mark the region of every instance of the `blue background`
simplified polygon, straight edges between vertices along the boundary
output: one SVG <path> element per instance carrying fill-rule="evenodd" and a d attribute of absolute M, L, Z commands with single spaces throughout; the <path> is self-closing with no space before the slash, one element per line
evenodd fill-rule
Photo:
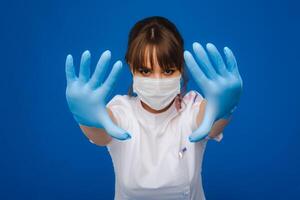
<path fill-rule="evenodd" d="M 209 141 L 203 164 L 203 183 L 207 199 L 300 199 L 300 168 L 299 87 L 298 78 L 300 70 L 299 61 L 299 5 L 294 1 L 263 1 L 259 0 L 245 1 L 228 0 L 224 1 L 181 1 L 177 0 L 163 1 L 70 1 L 47 0 L 37 1 L 2 2 L 0 15 L 1 25 L 0 37 L 1 55 L 1 82 L 0 183 L 0 199 L 114 199 L 114 175 L 112 163 L 106 147 L 99 147 L 90 143 L 80 130 L 68 109 L 65 98 L 65 90 L 66 84 L 64 68 L 65 58 L 68 53 L 73 54 L 77 68 L 81 53 L 88 48 L 91 52 L 93 69 L 102 51 L 111 49 L 113 61 L 124 58 L 127 42 L 128 32 L 135 22 L 145 17 L 155 15 L 165 16 L 175 23 L 183 36 L 186 49 L 191 50 L 192 42 L 197 41 L 203 44 L 211 41 L 220 49 L 228 45 L 235 53 L 244 84 L 244 91 L 238 108 L 231 123 L 225 129 L 223 142 Z M 126 93 L 131 81 L 129 70 L 125 67 L 112 95 Z M 191 77 L 189 89 L 197 89 Z"/>

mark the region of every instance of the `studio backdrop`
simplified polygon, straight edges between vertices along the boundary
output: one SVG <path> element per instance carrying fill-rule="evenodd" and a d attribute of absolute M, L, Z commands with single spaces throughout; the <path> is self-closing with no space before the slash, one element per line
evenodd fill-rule
<path fill-rule="evenodd" d="M 171 20 L 178 28 L 184 39 L 185 49 L 192 50 L 192 43 L 196 41 L 204 45 L 210 41 L 221 49 L 226 46 L 232 49 L 236 57 L 240 73 L 243 78 L 243 94 L 230 124 L 225 128 L 223 140 L 219 143 L 212 140 L 208 142 L 202 168 L 203 186 L 207 199 L 300 199 L 300 152 L 299 103 L 300 99 L 299 80 L 300 69 L 299 62 L 299 4 L 295 1 L 264 0 L 240 1 L 236 0 L 218 1 L 214 0 L 206 1 L 155 0 L 149 1 L 61 1 L 57 0 L 33 1 L 20 1 L 3 1 L 0 10 L 1 81 L 0 181 L 0 199 L 63 200 L 74 199 L 113 199 L 115 183 L 112 162 L 106 147 L 101 147 L 90 143 L 74 120 L 68 108 L 65 93 L 66 88 L 65 61 L 67 54 L 73 54 L 77 74 L 81 55 L 86 49 L 91 52 L 92 72 L 102 52 L 108 49 L 112 52 L 112 63 L 119 59 L 123 61 L 124 66 L 110 98 L 118 94 L 126 94 L 132 81 L 132 77 L 124 59 L 126 50 L 129 30 L 140 19 L 150 16 L 163 16 Z M 188 89 L 198 90 L 190 74 Z"/>

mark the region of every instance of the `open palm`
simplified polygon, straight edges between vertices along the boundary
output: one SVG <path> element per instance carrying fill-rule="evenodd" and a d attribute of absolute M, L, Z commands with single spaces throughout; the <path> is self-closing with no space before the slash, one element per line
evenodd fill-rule
<path fill-rule="evenodd" d="M 73 63 L 73 57 L 69 54 L 66 59 L 66 76 L 67 80 L 66 97 L 69 108 L 77 122 L 82 125 L 100 128 L 104 128 L 108 134 L 117 139 L 124 140 L 131 137 L 128 133 L 113 123 L 107 112 L 105 104 L 105 100 L 112 89 L 122 68 L 122 61 L 116 61 L 107 79 L 103 83 L 105 72 L 108 68 L 111 56 L 110 51 L 106 50 L 101 56 L 92 77 L 90 79 L 90 63 L 91 57 L 89 51 L 86 51 L 82 54 L 80 66 L 79 77 L 75 76 L 75 71 Z"/>
<path fill-rule="evenodd" d="M 226 59 L 226 65 L 217 49 L 213 44 L 209 43 L 206 46 L 207 53 L 205 50 L 199 43 L 196 42 L 192 44 L 196 59 L 193 56 L 189 51 L 184 51 L 184 57 L 186 64 L 194 79 L 197 85 L 200 87 L 207 102 L 203 120 L 200 126 L 188 137 L 191 142 L 196 142 L 206 137 L 209 133 L 215 121 L 231 113 L 237 105 L 239 101 L 242 90 L 242 79 L 239 73 L 236 60 L 231 50 L 227 47 L 224 48 L 224 52 Z"/>

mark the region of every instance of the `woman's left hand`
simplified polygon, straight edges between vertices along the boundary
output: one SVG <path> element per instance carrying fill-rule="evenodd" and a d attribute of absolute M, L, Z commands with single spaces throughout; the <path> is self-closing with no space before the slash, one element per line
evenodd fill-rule
<path fill-rule="evenodd" d="M 231 114 L 238 104 L 242 90 L 242 79 L 239 73 L 236 60 L 231 50 L 227 47 L 224 48 L 224 52 L 226 60 L 226 65 L 217 49 L 213 44 L 209 43 L 206 46 L 207 54 L 203 47 L 198 43 L 196 42 L 192 44 L 196 59 L 196 61 L 190 52 L 186 50 L 184 53 L 184 57 L 186 64 L 196 83 L 200 87 L 205 99 L 207 100 L 204 117 L 200 126 L 188 137 L 191 142 L 197 142 L 206 137 L 209 133 L 215 121 L 223 117 Z"/>

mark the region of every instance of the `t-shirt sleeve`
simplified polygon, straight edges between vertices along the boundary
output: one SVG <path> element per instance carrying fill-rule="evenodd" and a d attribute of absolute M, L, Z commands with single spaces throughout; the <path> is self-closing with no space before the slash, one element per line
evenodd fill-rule
<path fill-rule="evenodd" d="M 116 95 L 106 104 L 106 108 L 107 107 L 111 110 L 113 115 L 116 120 L 116 125 L 124 130 L 127 130 L 128 128 L 129 122 L 126 117 L 126 113 L 130 112 L 129 111 L 129 104 L 127 98 L 129 98 L 125 95 Z M 121 141 L 112 137 L 112 140 L 108 143 L 106 147 L 107 147 L 109 151 L 113 148 L 121 148 L 119 144 L 121 144 Z"/>
<path fill-rule="evenodd" d="M 193 131 L 197 129 L 198 128 L 197 123 L 197 118 L 200 108 L 201 103 L 204 99 L 202 95 L 198 92 L 194 90 L 192 90 L 189 95 L 189 99 L 191 102 L 191 109 L 192 115 L 191 113 L 192 119 L 192 129 Z M 208 136 L 204 139 L 212 139 L 219 142 L 222 140 L 223 136 L 223 132 L 217 136 L 213 138 L 211 138 Z"/>

